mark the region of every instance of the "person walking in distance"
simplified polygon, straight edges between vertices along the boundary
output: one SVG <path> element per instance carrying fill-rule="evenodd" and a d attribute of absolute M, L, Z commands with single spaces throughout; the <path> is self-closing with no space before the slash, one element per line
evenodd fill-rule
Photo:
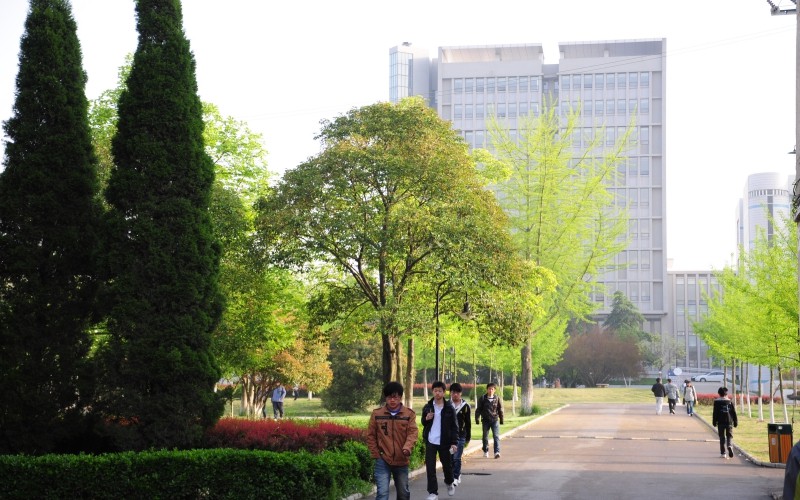
<path fill-rule="evenodd" d="M 390 479 L 394 478 L 397 500 L 410 500 L 408 475 L 409 458 L 418 437 L 418 428 L 414 411 L 402 405 L 403 386 L 398 382 L 389 382 L 384 386 L 383 395 L 386 401 L 385 405 L 374 410 L 370 417 L 366 438 L 371 457 L 375 460 L 374 473 L 376 484 L 376 500 L 389 500 Z"/>
<path fill-rule="evenodd" d="M 666 395 L 666 391 L 665 387 L 661 382 L 662 378 L 658 377 L 655 382 L 651 388 L 656 400 L 656 414 L 661 416 L 663 404 L 663 399 Z"/>
<path fill-rule="evenodd" d="M 676 406 L 679 396 L 679 390 L 677 386 L 673 384 L 671 379 L 669 377 L 667 380 L 668 383 L 664 386 L 668 400 L 668 405 L 670 414 L 675 414 L 675 410 Z"/>
<path fill-rule="evenodd" d="M 725 459 L 732 458 L 734 455 L 732 447 L 733 433 L 731 428 L 739 426 L 734 404 L 727 396 L 728 391 L 727 387 L 720 387 L 718 390 L 719 397 L 714 400 L 713 406 L 712 425 L 717 428 L 719 437 L 721 457 Z"/>
<path fill-rule="evenodd" d="M 689 416 L 693 416 L 694 405 L 697 399 L 697 394 L 695 388 L 692 384 L 691 381 L 687 381 L 683 391 L 683 397 L 686 408 L 687 413 Z"/>
<path fill-rule="evenodd" d="M 452 457 L 458 448 L 458 425 L 455 410 L 451 402 L 444 398 L 445 384 L 441 381 L 435 381 L 432 385 L 433 398 L 422 408 L 423 439 L 425 444 L 425 462 L 427 477 L 427 490 L 429 494 L 426 500 L 438 500 L 438 481 L 436 475 L 436 464 L 437 454 L 441 463 L 445 482 L 450 496 L 455 495 L 455 487 L 452 467 L 453 463 Z"/>
<path fill-rule="evenodd" d="M 502 425 L 504 416 L 501 398 L 495 394 L 496 388 L 496 383 L 488 383 L 486 392 L 478 401 L 475 420 L 477 425 L 481 423 L 481 419 L 483 419 L 482 430 L 482 448 L 484 453 L 484 457 L 488 457 L 489 446 L 488 445 L 488 435 L 490 428 L 493 436 L 494 456 L 495 459 L 500 459 L 499 425 Z"/>
<path fill-rule="evenodd" d="M 273 408 L 273 414 L 275 419 L 283 418 L 284 414 L 283 404 L 286 394 L 286 390 L 279 380 L 275 389 L 273 390 L 271 400 Z"/>
<path fill-rule="evenodd" d="M 462 457 L 464 449 L 469 443 L 471 439 L 471 411 L 469 403 L 462 399 L 462 386 L 458 383 L 454 383 L 450 385 L 450 401 L 454 408 L 456 413 L 458 428 L 458 447 L 453 457 L 453 467 L 454 485 L 459 486 L 461 482 Z"/>

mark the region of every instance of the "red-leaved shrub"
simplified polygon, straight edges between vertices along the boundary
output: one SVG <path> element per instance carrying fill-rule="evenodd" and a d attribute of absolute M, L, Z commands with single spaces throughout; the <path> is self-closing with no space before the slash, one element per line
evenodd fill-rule
<path fill-rule="evenodd" d="M 233 418 L 222 418 L 213 428 L 206 432 L 205 441 L 207 448 L 223 448 L 256 449 L 282 452 L 304 450 L 315 453 L 334 448 L 347 441 L 365 442 L 365 429 L 357 429 L 322 420 L 252 420 Z"/>

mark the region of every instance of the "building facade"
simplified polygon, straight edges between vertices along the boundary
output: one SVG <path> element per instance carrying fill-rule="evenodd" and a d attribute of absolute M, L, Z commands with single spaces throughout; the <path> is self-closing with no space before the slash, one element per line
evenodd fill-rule
<path fill-rule="evenodd" d="M 405 43 L 390 50 L 390 94 L 392 103 L 411 94 L 423 96 L 442 118 L 450 121 L 470 146 L 490 149 L 487 121 L 492 114 L 505 121 L 513 137 L 519 118 L 540 114 L 544 105 L 556 105 L 564 115 L 570 109 L 581 107 L 581 139 L 603 128 L 607 145 L 612 145 L 634 119 L 638 141 L 625 162 L 619 166 L 619 181 L 613 188 L 619 203 L 627 205 L 629 214 L 628 247 L 616 257 L 616 265 L 599 278 L 609 292 L 594 294 L 600 322 L 610 311 L 614 292 L 621 291 L 635 304 L 646 318 L 645 331 L 662 335 L 668 331 L 666 316 L 669 308 L 666 248 L 666 124 L 666 39 L 660 39 L 560 43 L 558 64 L 546 64 L 542 44 L 439 47 L 437 58 L 430 58 L 426 51 Z M 574 143 L 577 156 L 583 145 L 580 138 Z"/>
<path fill-rule="evenodd" d="M 670 298 L 668 321 L 672 339 L 664 342 L 665 353 L 671 367 L 680 367 L 688 374 L 695 374 L 719 367 L 720 363 L 709 357 L 707 345 L 694 332 L 693 324 L 707 316 L 709 308 L 708 303 L 720 294 L 720 284 L 712 271 L 704 270 L 700 271 L 668 271 Z"/>
<path fill-rule="evenodd" d="M 791 217 L 792 184 L 794 180 L 794 175 L 774 172 L 768 172 L 749 175 L 745 184 L 742 197 L 737 205 L 736 215 L 737 257 L 740 248 L 747 252 L 752 249 L 758 232 L 762 230 L 770 242 L 775 230 L 775 224 L 780 223 L 786 217 Z"/>

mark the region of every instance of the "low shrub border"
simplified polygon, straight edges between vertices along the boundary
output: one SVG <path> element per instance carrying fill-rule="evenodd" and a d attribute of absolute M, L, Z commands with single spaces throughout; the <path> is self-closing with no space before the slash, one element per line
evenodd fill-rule
<path fill-rule="evenodd" d="M 314 454 L 303 451 L 283 453 L 255 450 L 212 449 L 206 450 L 131 452 L 99 455 L 46 455 L 42 456 L 8 455 L 0 457 L 0 498 L 8 499 L 117 498 L 141 499 L 164 498 L 212 498 L 216 499 L 275 498 L 305 500 L 309 498 L 339 499 L 353 492 L 368 489 L 372 473 L 372 461 L 364 443 L 344 442 L 337 450 Z"/>

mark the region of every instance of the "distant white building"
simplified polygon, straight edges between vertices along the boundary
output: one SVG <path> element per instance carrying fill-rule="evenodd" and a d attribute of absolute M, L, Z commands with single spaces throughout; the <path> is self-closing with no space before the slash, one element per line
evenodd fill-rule
<path fill-rule="evenodd" d="M 604 125 L 607 144 L 613 145 L 617 136 L 625 131 L 631 119 L 635 114 L 639 144 L 619 170 L 621 181 L 614 187 L 619 203 L 629 205 L 629 246 L 615 258 L 619 268 L 604 274 L 599 280 L 607 286 L 608 294 L 596 294 L 592 297 L 599 307 L 597 319 L 601 320 L 610 312 L 614 291 L 622 291 L 646 318 L 645 330 L 660 335 L 667 331 L 665 320 L 668 310 L 666 242 L 666 130 L 665 119 L 666 97 L 666 39 L 661 39 L 559 43 L 559 62 L 546 65 L 541 44 L 440 47 L 436 58 L 431 59 L 427 51 L 406 43 L 390 49 L 390 99 L 393 103 L 406 96 L 422 95 L 443 119 L 450 120 L 471 147 L 488 147 L 487 118 L 493 113 L 507 121 L 513 135 L 517 118 L 539 114 L 545 102 L 556 102 L 563 112 L 580 104 L 582 108 L 582 129 L 575 144 L 576 153 L 582 148 L 581 140 L 592 135 L 592 131 Z"/>
<path fill-rule="evenodd" d="M 736 212 L 737 250 L 737 258 L 739 248 L 743 248 L 746 252 L 752 249 L 759 229 L 763 230 L 769 241 L 774 236 L 774 222 L 780 223 L 784 217 L 788 217 L 791 213 L 792 185 L 794 178 L 794 174 L 768 172 L 749 175 L 743 190 L 743 197 L 739 201 Z"/>

